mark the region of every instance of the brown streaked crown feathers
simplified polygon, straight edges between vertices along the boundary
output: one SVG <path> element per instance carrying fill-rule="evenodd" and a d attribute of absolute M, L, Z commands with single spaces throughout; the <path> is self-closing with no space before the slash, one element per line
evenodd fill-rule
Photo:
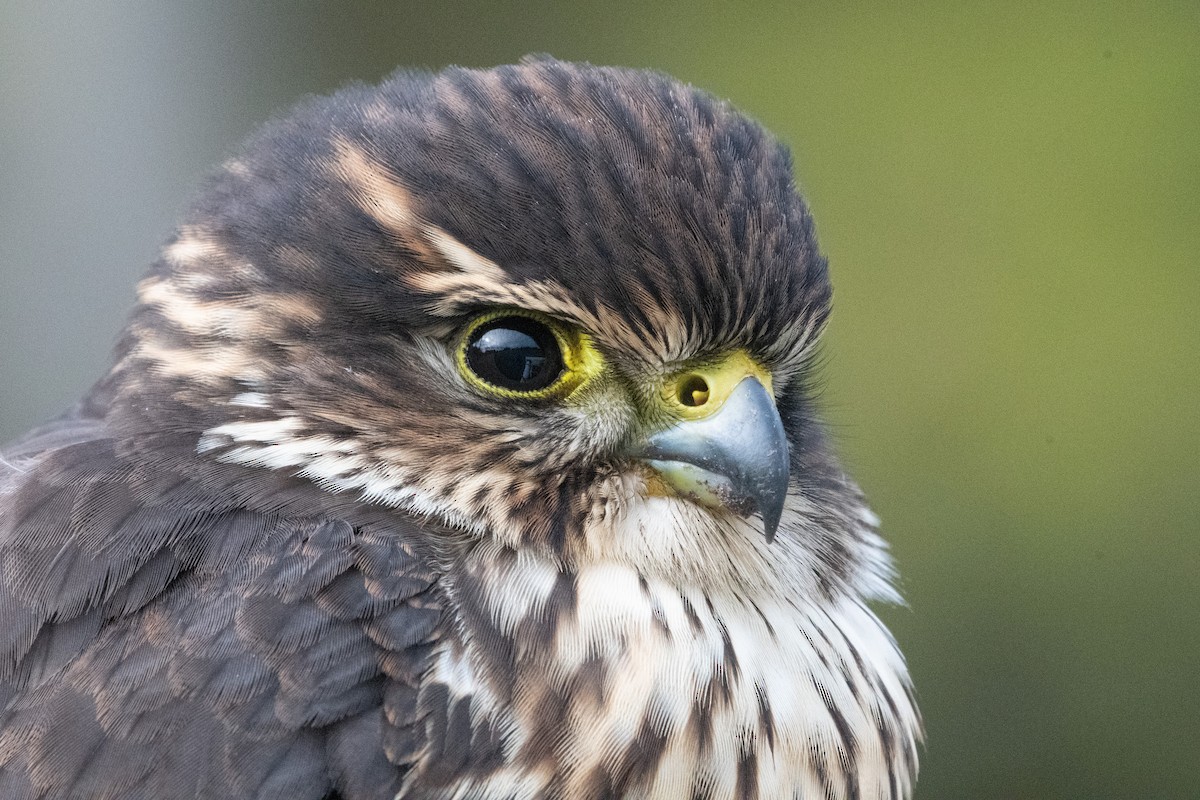
<path fill-rule="evenodd" d="M 814 412 L 810 364 L 831 304 L 827 271 L 785 147 L 727 104 L 660 74 L 534 59 L 498 69 L 408 73 L 311 101 L 263 131 L 216 173 L 145 281 L 112 371 L 73 412 L 0 453 L 0 796 L 14 797 L 550 798 L 908 798 L 921 730 L 902 656 L 865 602 L 896 599 L 886 548 L 858 490 L 837 464 Z M 676 469 L 643 455 L 663 431 L 703 429 L 672 416 L 661 390 L 682 374 L 721 375 L 738 368 L 727 403 L 756 402 L 781 428 L 785 488 L 775 542 L 765 509 L 677 489 Z M 523 395 L 480 386 L 460 355 L 480 321 L 509 313 L 562 332 L 580 376 L 564 388 Z"/>

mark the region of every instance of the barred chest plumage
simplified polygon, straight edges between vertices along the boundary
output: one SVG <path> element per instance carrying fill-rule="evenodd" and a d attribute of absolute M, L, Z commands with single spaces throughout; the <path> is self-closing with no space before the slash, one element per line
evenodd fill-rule
<path fill-rule="evenodd" d="M 436 652 L 421 697 L 422 712 L 443 719 L 457 754 L 432 753 L 419 763 L 401 797 L 594 800 L 619 797 L 650 800 L 748 798 L 902 798 L 910 795 L 918 724 L 901 659 L 890 635 L 862 601 L 846 596 L 819 608 L 777 597 L 760 598 L 698 585 L 680 588 L 642 576 L 629 567 L 600 563 L 571 573 L 541 559 L 505 550 L 481 556 L 453 582 L 462 625 Z"/>

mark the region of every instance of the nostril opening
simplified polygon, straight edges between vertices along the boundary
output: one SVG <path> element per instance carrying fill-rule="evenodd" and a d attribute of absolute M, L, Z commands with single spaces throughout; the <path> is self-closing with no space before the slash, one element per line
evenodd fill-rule
<path fill-rule="evenodd" d="M 708 401 L 710 392 L 709 387 L 704 378 L 698 375 L 690 375 L 679 383 L 678 399 L 684 406 L 691 407 L 703 406 Z"/>

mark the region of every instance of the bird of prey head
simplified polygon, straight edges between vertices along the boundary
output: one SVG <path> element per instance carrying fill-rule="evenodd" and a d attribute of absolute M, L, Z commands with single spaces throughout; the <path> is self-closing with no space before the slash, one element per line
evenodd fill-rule
<path fill-rule="evenodd" d="M 59 614 L 55 598 L 23 585 L 12 591 L 39 621 L 29 634 L 101 608 L 94 632 L 69 646 L 57 680 L 97 697 L 119 678 L 88 661 L 124 662 L 101 642 L 110 628 L 143 630 L 150 614 L 171 615 L 169 597 L 208 598 L 228 619 L 234 642 L 203 658 L 232 665 L 255 647 L 245 608 L 265 596 L 343 621 L 375 656 L 339 669 L 343 650 L 288 672 L 277 645 L 260 655 L 270 675 L 246 689 L 219 670 L 160 669 L 178 696 L 271 697 L 280 723 L 265 738 L 319 736 L 322 783 L 288 796 L 514 798 L 908 797 L 920 730 L 902 658 L 865 601 L 895 599 L 888 556 L 860 493 L 835 460 L 815 411 L 812 363 L 831 304 L 829 278 L 785 147 L 728 105 L 660 74 L 537 59 L 498 69 L 396 74 L 378 87 L 350 87 L 270 125 L 216 173 L 145 281 L 112 371 L 71 418 L 13 448 L 8 460 L 21 468 L 0 481 L 0 515 L 10 551 L 41 550 L 39 536 L 90 554 L 119 589 L 165 551 L 176 561 L 142 603 L 111 609 L 111 590 L 97 588 Z M 84 511 L 32 525 L 38 470 L 87 475 L 90 461 L 63 454 L 100 441 L 132 508 L 177 514 L 179 520 L 89 539 Z M 58 720 L 24 695 L 43 685 L 23 673 L 19 647 L 9 665 L 15 702 L 5 729 L 26 737 Z M 236 533 L 244 578 L 221 577 L 204 555 L 232 534 L 195 533 L 227 514 L 249 514 Z M 342 712 L 317 712 L 330 670 L 369 690 Z M 301 557 L 273 583 L 263 577 L 289 547 L 304 553 L 358 552 L 335 569 Z M 24 787 L 57 786 L 29 755 L 14 757 L 12 736 L 0 739 L 0 761 L 26 773 Z M 236 764 L 213 766 L 222 781 L 164 763 L 143 772 L 186 771 L 179 797 L 202 785 L 235 785 Z M 370 600 L 339 616 L 329 588 L 357 580 Z M 376 593 L 373 585 L 420 573 L 420 591 Z M 301 685 L 310 705 L 283 715 L 279 691 Z M 336 523 L 346 530 L 336 546 L 311 533 Z M 96 700 L 102 746 L 114 737 Z M 435 610 L 428 625 L 410 619 L 415 607 Z M 312 622 L 311 645 L 334 635 Z M 54 564 L 26 557 L 50 581 Z M 207 736 L 236 738 L 227 720 Z"/>

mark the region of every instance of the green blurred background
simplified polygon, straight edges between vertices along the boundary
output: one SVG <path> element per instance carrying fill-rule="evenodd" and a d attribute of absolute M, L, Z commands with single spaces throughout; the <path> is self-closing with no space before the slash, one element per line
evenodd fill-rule
<path fill-rule="evenodd" d="M 909 657 L 929 729 L 919 790 L 920 798 L 1200 798 L 1200 416 L 1200 3 L 938 3 L 870 5 L 787 3 L 694 4 L 215 2 L 21 3 L 0 5 L 0 441 L 59 411 L 101 373 L 138 278 L 201 176 L 254 127 L 307 93 L 326 92 L 351 79 L 376 80 L 397 65 L 498 64 L 535 50 L 571 59 L 659 68 L 729 98 L 789 141 L 834 272 L 837 305 L 828 340 L 825 403 L 844 456 L 883 518 L 899 562 L 910 608 L 883 610 Z"/>

